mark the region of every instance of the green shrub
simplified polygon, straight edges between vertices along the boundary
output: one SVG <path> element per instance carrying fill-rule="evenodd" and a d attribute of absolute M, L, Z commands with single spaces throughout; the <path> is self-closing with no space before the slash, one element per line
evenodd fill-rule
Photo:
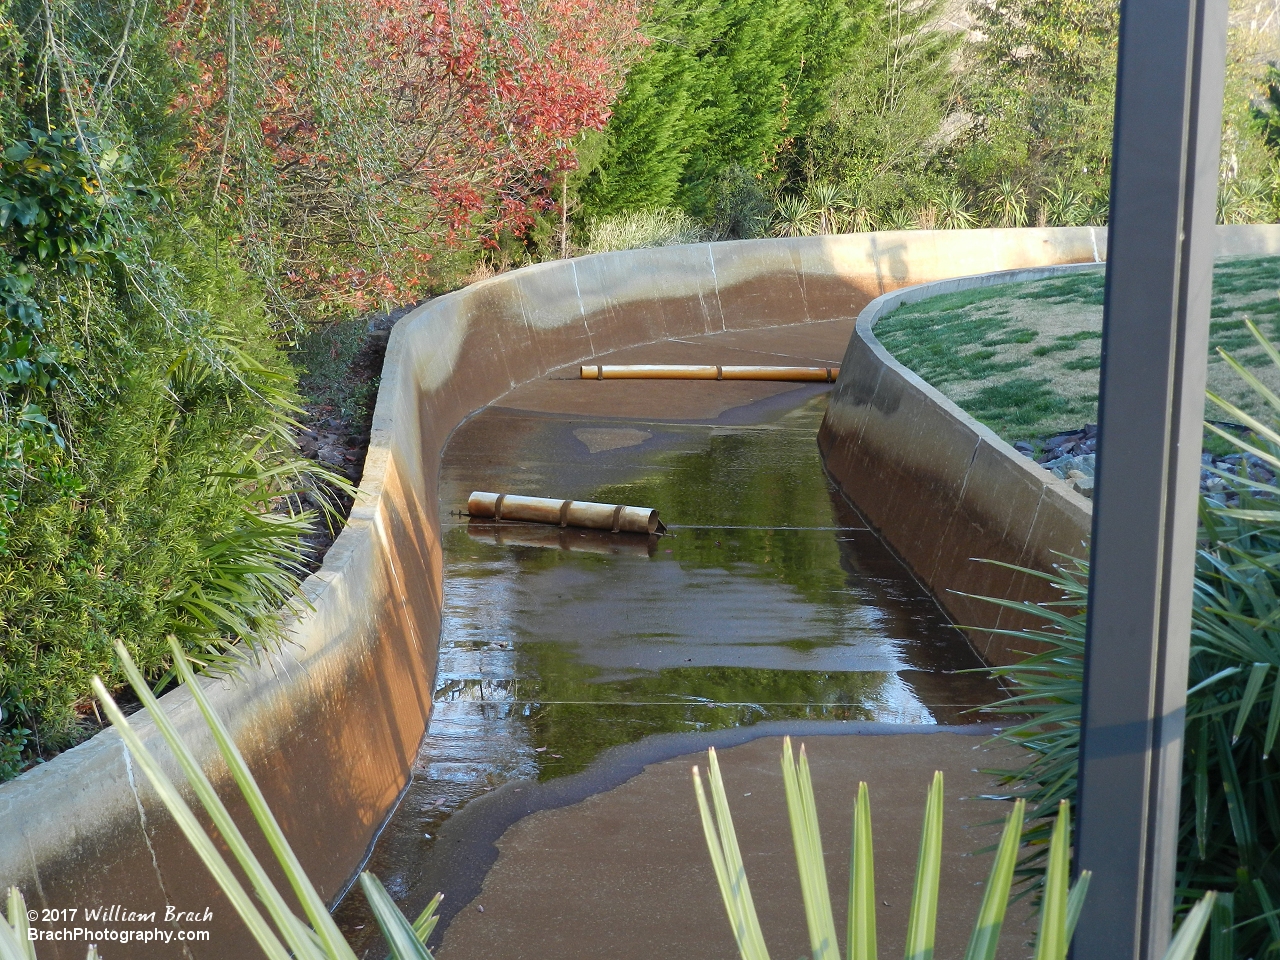
<path fill-rule="evenodd" d="M 167 667 L 166 633 L 176 632 L 194 655 L 206 661 L 224 655 L 230 639 L 269 637 L 280 605 L 293 591 L 305 518 L 268 510 L 306 468 L 295 462 L 290 451 L 291 373 L 274 343 L 265 312 L 245 304 L 234 271 L 172 280 L 165 293 L 181 304 L 217 302 L 221 315 L 189 309 L 177 317 L 159 314 L 128 281 L 143 253 L 122 242 L 110 252 L 111 275 L 76 277 L 55 265 L 24 264 L 43 315 L 41 346 L 57 357 L 58 390 L 48 403 L 50 426 L 34 436 L 40 456 L 6 472 L 10 501 L 0 566 L 0 703 L 9 703 L 15 720 L 32 729 L 39 750 L 58 749 L 80 737 L 89 680 L 96 672 L 118 683 L 110 654 L 112 640 L 124 638 L 147 673 L 158 677 Z M 175 262 L 196 256 L 185 240 L 154 244 Z M 26 440 L 14 414 L 33 406 L 9 406 L 5 424 L 10 436 Z"/>
<path fill-rule="evenodd" d="M 722 172 L 737 167 L 753 176 L 772 170 L 798 134 L 824 109 L 827 86 L 844 67 L 844 57 L 861 30 L 866 0 L 694 0 L 659 0 L 649 12 L 643 31 L 653 40 L 639 63 L 631 69 L 606 130 L 606 140 L 594 171 L 585 177 L 579 193 L 589 221 L 633 210 L 677 205 L 699 219 L 714 215 Z"/>
<path fill-rule="evenodd" d="M 829 87 L 826 109 L 817 116 L 797 146 L 810 181 L 814 175 L 849 187 L 858 197 L 857 206 L 870 210 L 877 223 L 945 186 L 939 170 L 940 130 L 955 101 L 957 51 L 963 35 L 935 28 L 947 15 L 943 0 L 909 3 L 904 0 L 879 0 L 867 10 L 865 27 L 847 54 L 840 76 Z M 892 225 L 881 229 L 911 228 L 900 211 Z"/>
<path fill-rule="evenodd" d="M 0 624 L 0 780 L 73 743 L 97 727 L 88 682 L 99 673 L 114 687 L 123 682 L 110 650 L 122 638 L 152 681 L 163 680 L 172 663 L 164 636 L 176 633 L 191 657 L 212 666 L 244 654 L 236 641 L 269 642 L 299 575 L 300 539 L 310 519 L 294 508 L 293 491 L 316 473 L 292 452 L 293 374 L 274 337 L 260 287 L 236 264 L 228 238 L 216 235 L 163 181 L 175 163 L 177 122 L 168 110 L 179 77 L 167 73 L 164 40 L 150 21 L 126 29 L 121 10 L 58 5 L 50 25 L 57 38 L 15 34 L 8 16 L 27 22 L 0 0 L 0 130 L 7 146 L 0 160 Z M 114 92 L 109 104 L 79 100 L 79 83 L 46 84 L 49 71 L 58 70 Z M 128 32 L 132 65 L 124 69 L 102 42 Z M 76 72 L 92 62 L 102 65 L 90 78 Z"/>

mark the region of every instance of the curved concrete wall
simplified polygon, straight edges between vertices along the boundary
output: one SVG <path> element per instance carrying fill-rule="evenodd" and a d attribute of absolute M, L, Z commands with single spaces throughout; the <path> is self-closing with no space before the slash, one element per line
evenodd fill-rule
<path fill-rule="evenodd" d="M 997 632 L 1041 625 L 1039 621 L 975 596 L 1037 602 L 1058 599 L 1041 579 L 975 558 L 1046 571 L 1067 556 L 1087 557 L 1092 518 L 1091 502 L 1048 471 L 1033 463 L 892 357 L 873 335 L 875 323 L 900 305 L 966 289 L 1032 280 L 1090 268 L 1091 264 L 1010 270 L 928 283 L 882 295 L 861 311 L 818 437 L 828 472 L 859 510 L 941 602 L 955 622 L 970 628 L 971 641 L 991 664 L 1018 662 L 1032 644 Z M 1239 228 L 1219 227 L 1218 256 L 1276 254 L 1280 228 L 1263 226 Z"/>
<path fill-rule="evenodd" d="M 876 322 L 902 304 L 976 287 L 1034 280 L 1095 267 L 1091 265 L 1014 270 L 925 284 L 878 297 L 861 312 L 819 433 L 819 443 L 828 472 L 863 515 L 935 595 L 955 622 L 970 628 L 970 640 L 991 664 L 1017 663 L 1032 645 L 992 631 L 1032 625 L 1030 619 L 1006 608 L 974 599 L 971 595 L 1037 602 L 1056 599 L 1039 579 L 976 558 L 1047 571 L 1065 555 L 1087 557 L 1091 525 L 1091 502 L 1046 470 L 1025 457 L 892 357 L 872 333 Z"/>
<path fill-rule="evenodd" d="M 722 243 L 615 253 L 539 265 L 503 275 L 427 303 L 397 324 L 389 343 L 363 482 L 348 525 L 303 591 L 312 608 L 291 619 L 286 647 L 226 679 L 202 681 L 238 741 L 293 845 L 324 896 L 341 893 L 403 788 L 429 715 L 441 608 L 442 571 L 437 491 L 439 454 L 459 421 L 522 382 L 623 346 L 680 336 L 851 316 L 880 294 L 908 285 L 1008 268 L 1096 260 L 1105 248 L 1105 231 L 1091 228 L 1057 229 L 909 232 Z M 259 954 L 145 781 L 133 768 L 116 733 L 108 731 L 0 787 L 0 886 L 19 884 L 37 909 L 117 904 L 136 911 L 213 909 L 210 941 L 189 946 L 192 957 L 251 957 Z M 186 690 L 165 695 L 165 706 L 218 780 L 220 766 Z M 44 945 L 40 957 L 82 957 L 82 945 Z M 130 945 L 129 957 L 175 956 L 175 947 Z M 148 745 L 165 753 L 148 717 L 133 717 Z M 1280 250 L 1274 230 L 1258 250 Z M 1260 243 L 1236 229 L 1243 246 Z"/>

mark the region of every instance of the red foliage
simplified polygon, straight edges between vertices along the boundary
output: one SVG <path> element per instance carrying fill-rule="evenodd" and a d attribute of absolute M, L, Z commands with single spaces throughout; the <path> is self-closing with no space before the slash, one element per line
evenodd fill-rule
<path fill-rule="evenodd" d="M 193 81 L 179 104 L 193 123 L 189 173 L 208 180 L 224 205 L 242 215 L 248 250 L 279 275 L 290 299 L 366 308 L 376 301 L 406 302 L 419 296 L 433 248 L 527 230 L 534 212 L 551 204 L 549 188 L 559 173 L 575 166 L 573 142 L 584 130 L 603 130 L 627 66 L 639 47 L 638 0 L 307 0 L 262 0 L 224 8 L 219 0 L 190 0 L 169 10 L 174 55 L 190 69 Z"/>

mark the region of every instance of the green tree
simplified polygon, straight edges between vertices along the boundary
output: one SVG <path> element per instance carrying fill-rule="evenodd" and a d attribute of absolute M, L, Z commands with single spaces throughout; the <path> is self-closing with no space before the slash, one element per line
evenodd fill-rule
<path fill-rule="evenodd" d="M 1115 90 L 1115 64 L 1118 36 L 1118 6 L 1115 0 L 985 0 L 972 8 L 982 39 L 971 47 L 971 62 L 962 90 L 962 107 L 974 120 L 955 157 L 962 179 L 977 193 L 1004 177 L 1026 184 L 1034 198 L 1053 187 L 1060 194 L 1065 184 L 1093 199 L 1106 196 L 1109 188 L 1112 121 Z"/>
<path fill-rule="evenodd" d="M 801 147 L 803 176 L 810 181 L 829 181 L 846 185 L 853 192 L 854 206 L 875 218 L 911 199 L 931 193 L 938 182 L 937 156 L 945 140 L 945 121 L 954 103 L 955 80 L 952 68 L 962 35 L 936 29 L 945 12 L 943 0 L 910 3 L 905 0 L 883 0 L 848 55 L 842 73 L 829 88 L 827 107 L 811 127 Z"/>
<path fill-rule="evenodd" d="M 631 209 L 679 206 L 698 217 L 708 214 L 722 170 L 734 167 L 758 176 L 774 168 L 790 143 L 825 106 L 825 93 L 858 35 L 865 0 L 658 0 L 647 25 L 650 47 L 641 62 L 632 69 L 609 124 L 606 145 L 598 165 L 583 181 L 579 193 L 587 218 L 594 219 Z"/>

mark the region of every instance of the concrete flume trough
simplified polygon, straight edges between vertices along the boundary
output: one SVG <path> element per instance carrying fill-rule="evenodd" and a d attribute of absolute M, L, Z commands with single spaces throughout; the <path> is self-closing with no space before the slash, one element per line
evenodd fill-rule
<path fill-rule="evenodd" d="M 1100 260 L 1106 231 L 1087 228 L 906 232 L 717 243 L 613 253 L 537 265 L 488 280 L 423 305 L 399 323 L 390 337 L 363 481 L 348 525 L 302 591 L 311 608 L 289 619 L 287 645 L 229 678 L 202 680 L 214 705 L 227 722 L 301 860 L 325 898 L 343 892 L 402 790 L 430 713 L 442 587 L 437 477 L 440 454 L 452 430 L 471 413 L 524 382 L 624 346 L 717 331 L 759 328 L 854 315 L 876 297 L 904 286 L 1004 269 Z M 259 952 L 144 780 L 133 767 L 118 736 L 109 730 L 0 787 L 0 887 L 17 884 L 36 910 L 120 904 L 137 912 L 157 911 L 157 928 L 210 930 L 210 940 L 186 945 L 192 958 L 253 957 Z M 870 437 L 873 423 L 886 428 L 881 442 L 915 449 L 925 460 L 960 464 L 975 484 L 974 447 L 928 450 L 937 435 L 892 434 L 893 419 L 876 406 L 878 420 L 864 418 L 859 437 Z M 162 698 L 167 710 L 218 783 L 228 781 L 187 691 L 179 689 Z M 1280 228 L 1223 228 L 1222 253 L 1280 253 Z M 912 510 L 942 539 L 946 521 L 927 519 L 936 504 L 921 487 L 921 500 L 876 506 L 877 516 Z M 982 460 L 989 485 L 1016 469 L 995 450 Z M 178 924 L 164 922 L 166 908 L 214 914 L 209 922 Z M 42 944 L 41 958 L 83 957 L 84 944 Z M 859 455 L 847 435 L 832 458 L 842 482 L 851 483 L 842 464 Z M 848 402 L 862 365 L 855 359 L 841 370 L 841 404 Z M 165 754 L 146 712 L 132 717 L 147 745 Z M 173 946 L 129 945 L 129 957 L 175 956 Z M 933 402 L 917 389 L 911 403 Z"/>

